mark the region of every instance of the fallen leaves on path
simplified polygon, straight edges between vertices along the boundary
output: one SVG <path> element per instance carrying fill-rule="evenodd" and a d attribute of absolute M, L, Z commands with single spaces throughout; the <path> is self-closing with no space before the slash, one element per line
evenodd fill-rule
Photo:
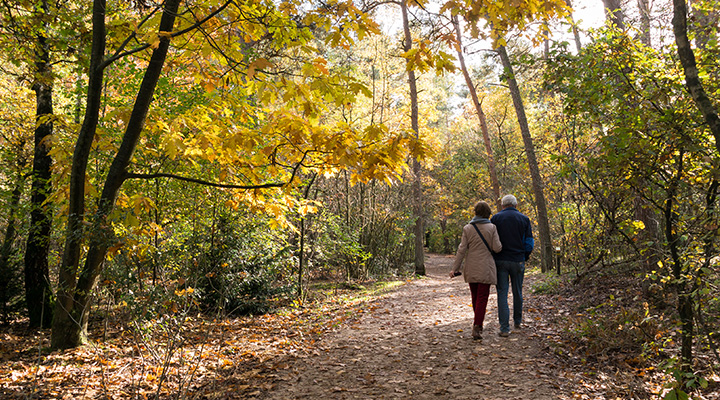
<path fill-rule="evenodd" d="M 542 361 L 542 342 L 535 337 L 533 328 L 526 327 L 506 338 L 499 337 L 494 293 L 489 302 L 482 342 L 471 339 L 472 309 L 468 307 L 469 289 L 461 279 L 449 280 L 446 275 L 450 270 L 451 257 L 431 255 L 426 260 L 427 277 L 412 282 L 375 302 L 377 310 L 358 319 L 354 329 L 342 329 L 326 336 L 320 345 L 321 355 L 296 360 L 293 368 L 279 374 L 276 387 L 261 398 L 274 399 L 318 398 L 351 399 L 399 398 L 404 399 L 444 398 L 463 399 L 489 398 L 498 399 L 558 399 L 560 395 L 555 384 L 557 380 L 551 364 Z M 536 312 L 526 314 L 531 320 L 538 316 Z"/>

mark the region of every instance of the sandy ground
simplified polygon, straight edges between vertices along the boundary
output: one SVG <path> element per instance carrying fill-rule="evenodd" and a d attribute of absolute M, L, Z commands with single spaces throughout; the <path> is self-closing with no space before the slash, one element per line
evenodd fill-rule
<path fill-rule="evenodd" d="M 451 267 L 453 256 L 426 255 L 427 278 L 411 281 L 368 306 L 366 312 L 349 326 L 324 337 L 313 354 L 297 358 L 288 369 L 278 372 L 273 389 L 260 397 L 268 399 L 431 399 L 443 398 L 460 399 L 555 399 L 560 397 L 557 374 L 543 352 L 539 334 L 540 318 L 531 294 L 532 276 L 526 276 L 524 326 L 506 338 L 499 337 L 495 289 L 491 291 L 482 341 L 471 340 L 472 312 L 468 287 L 461 277 L 450 280 L 447 275 Z"/>

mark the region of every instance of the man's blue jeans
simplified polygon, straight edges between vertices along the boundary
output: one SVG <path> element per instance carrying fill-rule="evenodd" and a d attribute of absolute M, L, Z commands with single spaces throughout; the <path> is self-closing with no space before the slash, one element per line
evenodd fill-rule
<path fill-rule="evenodd" d="M 510 332 L 509 318 L 508 293 L 510 284 L 512 285 L 513 301 L 513 317 L 515 325 L 520 325 L 522 321 L 522 309 L 523 305 L 522 290 L 525 269 L 524 262 L 516 262 L 499 260 L 495 260 L 497 272 L 497 292 L 498 314 L 501 332 Z"/>

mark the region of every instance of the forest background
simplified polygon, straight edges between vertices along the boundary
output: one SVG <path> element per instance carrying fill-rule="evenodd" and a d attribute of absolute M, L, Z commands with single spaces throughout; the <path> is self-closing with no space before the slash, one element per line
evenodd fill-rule
<path fill-rule="evenodd" d="M 547 274 L 537 292 L 564 295 L 594 293 L 577 299 L 561 322 L 565 346 L 584 363 L 627 365 L 641 378 L 651 369 L 663 378 L 665 399 L 717 391 L 719 298 L 717 190 L 720 155 L 717 1 L 607 2 L 582 5 L 589 13 L 573 13 L 570 1 L 409 2 L 177 0 L 155 1 L 1 0 L 0 195 L 0 320 L 11 332 L 28 325 L 25 337 L 53 350 L 72 349 L 108 336 L 129 334 L 157 360 L 153 389 L 160 393 L 172 368 L 179 377 L 177 342 L 203 323 L 304 307 L 323 296 L 364 283 L 424 274 L 423 251 L 453 253 L 477 199 L 496 204 L 501 194 L 514 193 L 536 228 L 538 248 L 530 262 Z M 3 353 L 28 355 L 32 350 L 3 348 Z M 18 369 L 2 372 L 18 380 Z M 36 375 L 40 365 L 23 370 Z"/>

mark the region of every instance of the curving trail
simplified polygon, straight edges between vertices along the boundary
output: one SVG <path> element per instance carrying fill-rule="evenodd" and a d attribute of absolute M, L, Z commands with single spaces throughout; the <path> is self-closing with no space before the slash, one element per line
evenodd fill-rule
<path fill-rule="evenodd" d="M 466 399 L 561 399 L 557 374 L 545 358 L 535 322 L 540 320 L 530 292 L 533 276 L 525 276 L 525 327 L 506 338 L 499 338 L 495 289 L 491 291 L 482 342 L 471 340 L 472 313 L 468 288 L 461 278 L 450 280 L 447 276 L 453 260 L 452 256 L 426 255 L 427 278 L 413 281 L 369 305 L 369 309 L 350 326 L 333 333 L 323 339 L 316 354 L 297 360 L 291 368 L 278 373 L 273 390 L 261 397 L 271 399 L 432 399 L 443 398 Z"/>

